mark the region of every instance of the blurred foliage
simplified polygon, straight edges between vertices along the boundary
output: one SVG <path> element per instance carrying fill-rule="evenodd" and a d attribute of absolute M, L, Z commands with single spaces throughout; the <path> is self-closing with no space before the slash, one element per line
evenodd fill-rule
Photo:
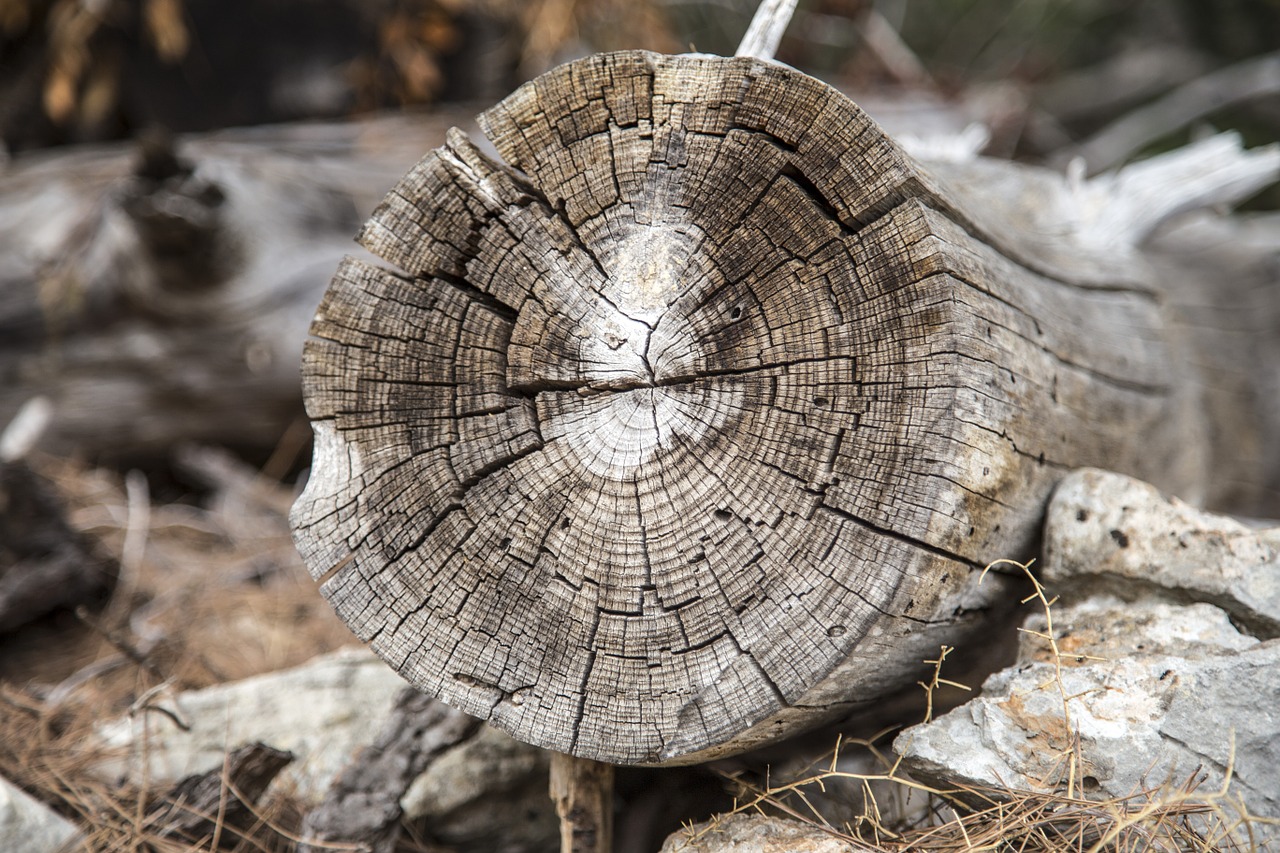
<path fill-rule="evenodd" d="M 684 51 L 686 47 L 676 36 L 666 9 L 655 0 L 531 0 L 520 20 L 523 43 L 518 70 L 521 78 L 528 79 L 563 61 L 593 52 L 627 49 L 645 49 L 668 53 Z"/>
<path fill-rule="evenodd" d="M 156 124 L 176 131 L 346 115 L 363 110 L 428 103 L 441 98 L 498 97 L 505 92 L 515 61 L 489 60 L 490 45 L 514 34 L 515 4 L 506 0 L 471 2 L 467 0 L 0 0 L 0 133 L 11 150 L 130 136 Z M 484 57 L 482 69 L 468 62 Z"/>

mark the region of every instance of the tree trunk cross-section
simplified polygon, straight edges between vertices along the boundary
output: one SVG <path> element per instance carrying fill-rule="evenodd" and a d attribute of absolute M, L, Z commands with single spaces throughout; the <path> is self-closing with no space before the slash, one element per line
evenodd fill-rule
<path fill-rule="evenodd" d="M 316 434 L 314 471 L 293 515 L 298 546 L 335 609 L 354 631 L 413 684 L 538 746 L 613 763 L 691 762 L 738 751 L 865 705 L 917 678 L 939 643 L 960 638 L 1005 591 L 999 578 L 977 585 L 981 567 L 997 557 L 1028 557 L 1050 489 L 1068 468 L 1092 464 L 1135 473 L 1176 491 L 1202 488 L 1214 461 L 1196 445 L 1198 387 L 1162 320 L 1160 296 L 1149 283 L 1099 262 L 1064 266 L 1026 242 L 986 231 L 844 96 L 803 74 L 761 60 L 621 52 L 576 61 L 527 84 L 479 118 L 505 164 L 489 158 L 457 130 L 398 184 L 363 229 L 361 243 L 400 271 L 346 260 L 319 310 L 304 359 L 305 396 Z"/>

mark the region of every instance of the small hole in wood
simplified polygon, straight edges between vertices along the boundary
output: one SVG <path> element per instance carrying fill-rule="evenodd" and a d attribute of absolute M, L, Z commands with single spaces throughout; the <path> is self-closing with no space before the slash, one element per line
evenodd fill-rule
<path fill-rule="evenodd" d="M 843 636 L 846 632 L 845 626 L 836 625 L 828 628 L 827 633 L 829 637 L 836 638 Z"/>
<path fill-rule="evenodd" d="M 714 516 L 717 520 L 724 521 L 729 521 L 732 517 L 732 513 L 725 509 L 718 509 L 714 511 Z"/>
<path fill-rule="evenodd" d="M 734 307 L 731 312 L 731 319 L 734 320 L 740 319 L 743 310 L 739 307 Z"/>
<path fill-rule="evenodd" d="M 559 526 L 561 530 L 565 530 L 569 529 L 571 523 L 569 517 L 564 517 L 561 521 Z"/>
<path fill-rule="evenodd" d="M 501 539 L 499 546 L 500 548 L 506 550 L 511 544 L 512 540 L 508 537 Z"/>
<path fill-rule="evenodd" d="M 822 396 L 815 396 L 812 401 L 815 407 L 825 407 L 830 405 L 830 401 L 829 398 Z"/>

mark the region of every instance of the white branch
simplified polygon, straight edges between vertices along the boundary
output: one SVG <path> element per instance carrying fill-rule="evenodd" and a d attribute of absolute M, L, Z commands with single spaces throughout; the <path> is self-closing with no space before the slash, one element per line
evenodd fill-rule
<path fill-rule="evenodd" d="M 797 5 L 797 0 L 762 0 L 749 27 L 736 52 L 736 56 L 748 56 L 772 61 Z"/>
<path fill-rule="evenodd" d="M 1230 105 L 1280 93 L 1280 52 L 1248 60 L 1217 71 L 1178 87 L 1161 98 L 1130 113 L 1108 125 L 1080 146 L 1077 153 L 1084 158 L 1089 172 L 1094 173 L 1119 163 L 1146 144 Z"/>
<path fill-rule="evenodd" d="M 53 413 L 53 407 L 48 397 L 38 395 L 26 401 L 6 427 L 0 431 L 0 463 L 12 462 L 22 459 L 35 447 L 51 420 Z"/>
<path fill-rule="evenodd" d="M 1131 164 L 1116 171 L 1083 181 L 1084 162 L 1080 161 L 1069 171 L 1066 186 L 1069 202 L 1066 206 L 1081 242 L 1100 249 L 1137 245 L 1164 222 L 1190 210 L 1232 206 L 1274 182 L 1280 174 L 1280 144 L 1243 150 L 1239 134 L 1228 132 L 1203 140 L 1174 151 Z"/>

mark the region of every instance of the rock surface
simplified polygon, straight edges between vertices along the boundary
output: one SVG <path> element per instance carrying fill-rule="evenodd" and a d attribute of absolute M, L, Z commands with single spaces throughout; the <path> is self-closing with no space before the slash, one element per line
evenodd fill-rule
<path fill-rule="evenodd" d="M 404 681 L 372 654 L 362 649 L 344 649 L 296 668 L 154 700 L 190 727 L 184 732 L 171 717 L 160 712 L 108 722 L 100 731 L 107 745 L 128 748 L 128 759 L 102 768 L 110 776 L 135 771 L 145 759 L 151 781 L 170 782 L 220 766 L 226 752 L 249 742 L 261 742 L 297 755 L 297 761 L 283 773 L 304 797 L 318 797 L 357 751 L 376 735 Z"/>
<path fill-rule="evenodd" d="M 1059 485 L 1050 504 L 1045 534 L 1044 582 L 1068 598 L 1103 588 L 1127 598 L 1153 596 L 1181 602 L 1198 601 L 1218 605 L 1252 634 L 1266 640 L 1280 635 L 1280 527 L 1257 530 L 1229 517 L 1203 512 L 1136 479 L 1087 468 L 1068 477 Z"/>
<path fill-rule="evenodd" d="M 1236 633 L 1223 612 L 1205 604 L 1183 606 L 1106 598 L 1055 611 L 1055 626 L 1064 654 L 1060 693 L 1048 644 L 1033 637 L 1025 643 L 1020 663 L 993 675 L 984 684 L 981 696 L 930 723 L 908 729 L 894 742 L 908 772 L 922 779 L 1030 790 L 1066 788 L 1073 732 L 1078 732 L 1080 746 L 1078 779 L 1085 793 L 1118 798 L 1167 782 L 1178 785 L 1190 778 L 1202 779 L 1201 792 L 1219 789 L 1234 750 L 1235 773 L 1231 788 L 1245 798 L 1254 813 L 1280 817 L 1280 715 L 1271 709 L 1280 703 L 1280 643 L 1263 643 Z M 1043 632 L 1043 619 L 1031 619 L 1026 627 Z"/>
<path fill-rule="evenodd" d="M 744 814 L 735 814 L 680 830 L 669 836 L 660 853 L 846 853 L 857 848 L 816 827 L 795 820 Z"/>
<path fill-rule="evenodd" d="M 190 727 L 185 732 L 165 713 L 112 721 L 100 730 L 106 745 L 126 748 L 126 759 L 101 766 L 101 773 L 111 778 L 140 773 L 145 753 L 150 781 L 163 784 L 222 767 L 225 752 L 258 741 L 294 753 L 298 759 L 280 775 L 303 800 L 318 801 L 348 762 L 377 736 L 405 682 L 370 651 L 349 647 L 299 667 L 155 701 Z M 432 839 L 458 850 L 520 850 L 553 848 L 560 830 L 547 791 L 547 754 L 486 726 L 471 738 L 441 754 L 413 784 L 400 802 L 406 819 L 423 821 Z"/>
<path fill-rule="evenodd" d="M 71 850 L 80 833 L 74 825 L 39 802 L 5 779 L 0 778 L 0 848 L 8 853 L 54 853 L 65 850 Z"/>
<path fill-rule="evenodd" d="M 894 743 L 907 771 L 923 779 L 1038 790 L 1066 787 L 1073 735 L 1079 736 L 1077 790 L 1099 798 L 1122 797 L 1165 784 L 1197 779 L 1204 796 L 1221 789 L 1228 766 L 1234 767 L 1229 789 L 1256 815 L 1280 818 L 1280 643 L 1269 626 L 1280 624 L 1278 530 L 1253 530 L 1231 519 L 1197 511 L 1136 481 L 1096 471 L 1081 471 L 1064 480 L 1051 505 L 1046 531 L 1044 579 L 1049 595 L 1062 594 L 1067 603 L 1053 607 L 1053 625 L 1062 664 L 1059 674 L 1041 613 L 1027 619 L 1017 664 L 988 677 L 979 697 L 932 722 L 906 730 Z"/>
<path fill-rule="evenodd" d="M 433 839 L 452 848 L 494 851 L 514 849 L 554 849 L 559 839 L 559 824 L 547 790 L 549 753 L 517 741 L 496 728 L 484 726 L 475 737 L 444 754 L 417 778 L 401 802 L 406 818 L 423 820 Z"/>

